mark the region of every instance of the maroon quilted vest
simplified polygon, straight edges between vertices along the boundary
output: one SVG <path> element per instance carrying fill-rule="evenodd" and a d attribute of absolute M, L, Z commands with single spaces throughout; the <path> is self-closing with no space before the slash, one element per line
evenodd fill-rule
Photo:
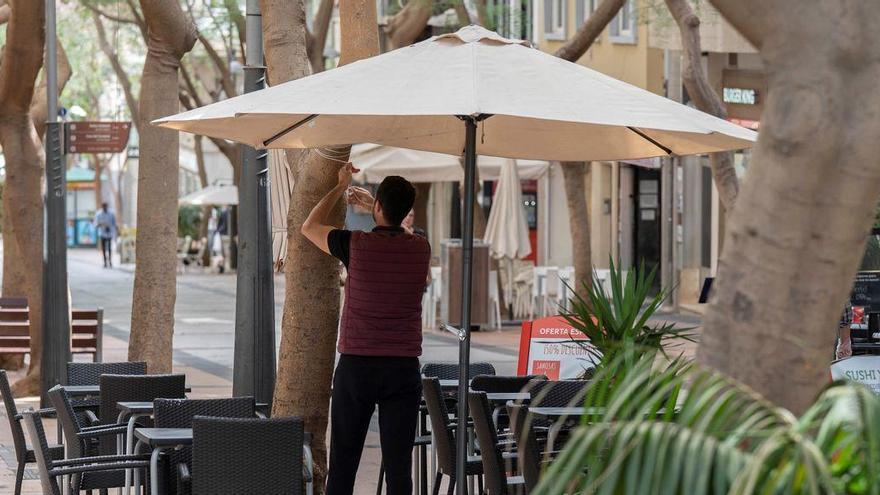
<path fill-rule="evenodd" d="M 345 302 L 341 320 L 338 350 L 341 354 L 369 356 L 417 357 L 421 355 L 422 334 L 421 317 L 421 303 L 430 266 L 431 250 L 428 242 L 424 237 L 386 230 L 379 230 L 371 232 L 353 231 L 351 236 L 347 279 L 345 289 Z"/>

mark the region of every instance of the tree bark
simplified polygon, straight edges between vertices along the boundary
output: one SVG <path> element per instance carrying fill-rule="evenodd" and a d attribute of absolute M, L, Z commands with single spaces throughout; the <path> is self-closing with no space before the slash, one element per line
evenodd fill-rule
<path fill-rule="evenodd" d="M 760 136 L 736 207 L 730 214 L 725 246 L 698 353 L 698 360 L 747 384 L 772 401 L 799 414 L 828 383 L 828 367 L 842 306 L 852 287 L 880 195 L 880 167 L 876 167 L 880 129 L 880 95 L 875 84 L 880 76 L 880 45 L 871 41 L 880 22 L 880 9 L 870 2 L 832 0 L 812 2 L 711 0 L 717 9 L 759 50 L 768 78 L 769 91 L 762 116 Z"/>
<path fill-rule="evenodd" d="M 592 44 L 599 36 L 611 20 L 615 17 L 627 0 L 603 0 L 601 4 L 591 13 L 586 22 L 581 25 L 573 36 L 561 47 L 553 54 L 558 57 L 571 62 L 575 62 L 583 56 Z"/>
<path fill-rule="evenodd" d="M 324 52 L 330 24 L 334 7 L 334 0 L 322 0 L 312 21 L 313 32 L 308 34 L 308 39 L 307 50 L 310 60 L 313 73 L 321 72 L 325 69 L 324 60 Z"/>
<path fill-rule="evenodd" d="M 564 184 L 569 215 L 575 274 L 574 291 L 585 300 L 588 293 L 587 285 L 591 282 L 593 265 L 591 255 L 590 214 L 588 199 L 588 190 L 587 180 L 590 176 L 591 162 L 562 162 L 561 167 L 563 172 Z"/>
<path fill-rule="evenodd" d="M 575 292 L 583 298 L 587 296 L 587 286 L 591 281 L 593 267 L 591 253 L 591 238 L 588 200 L 589 190 L 586 183 L 591 164 L 587 162 L 563 162 L 561 165 L 569 213 L 572 242 L 573 263 L 575 270 Z M 554 55 L 570 62 L 576 62 L 582 57 L 624 5 L 626 0 L 604 0 L 578 29 L 573 37 L 557 50 Z"/>
<path fill-rule="evenodd" d="M 45 71 L 44 71 L 34 92 L 34 97 L 29 112 L 38 135 L 42 139 L 45 133 L 46 123 L 48 116 L 48 104 L 46 90 L 46 80 Z M 72 69 L 63 46 L 59 38 L 56 43 L 57 63 L 57 91 L 59 96 L 72 76 Z"/>
<path fill-rule="evenodd" d="M 323 487 L 326 474 L 326 434 L 337 331 L 340 294 L 339 279 L 339 262 L 319 250 L 300 234 L 300 227 L 312 208 L 336 184 L 339 162 L 329 160 L 316 153 L 287 155 L 297 171 L 288 213 L 288 247 L 285 270 L 286 286 L 279 365 L 273 407 L 273 416 L 297 415 L 304 418 L 307 430 L 312 433 L 316 472 L 316 487 Z M 264 22 L 264 42 L 269 79 L 273 84 L 304 76 L 310 68 L 306 48 L 305 21 L 301 1 L 263 0 L 261 6 Z M 379 51 L 375 4 L 373 0 L 348 0 L 339 4 L 343 46 L 340 63 L 344 64 L 376 55 Z M 343 226 L 345 207 L 340 202 L 332 218 L 334 225 Z"/>
<path fill-rule="evenodd" d="M 417 39 L 425 29 L 432 13 L 433 7 L 433 0 L 410 0 L 388 23 L 384 30 L 392 49 L 398 48 L 410 45 Z"/>
<path fill-rule="evenodd" d="M 150 373 L 166 373 L 172 370 L 172 345 L 176 291 L 179 137 L 177 132 L 153 126 L 149 123 L 154 119 L 176 113 L 179 109 L 178 96 L 178 73 L 182 57 L 192 48 L 196 40 L 196 30 L 191 20 L 184 16 L 179 3 L 175 0 L 139 0 L 147 27 L 147 54 L 142 75 L 139 102 L 140 163 L 138 169 L 137 248 L 138 254 L 135 273 L 132 309 L 131 332 L 129 343 L 129 361 L 146 361 Z"/>
<path fill-rule="evenodd" d="M 699 30 L 700 20 L 687 0 L 665 0 L 668 8 L 679 28 L 683 54 L 683 58 L 681 71 L 683 83 L 697 109 L 723 119 L 727 113 L 724 104 L 713 88 L 703 68 L 702 61 L 701 39 Z M 739 189 L 739 181 L 735 171 L 732 152 L 710 153 L 710 163 L 714 182 L 724 209 L 728 213 L 733 209 Z"/>
<path fill-rule="evenodd" d="M 44 32 L 44 3 L 25 0 L 10 0 L 10 16 L 6 30 L 6 43 L 0 68 L 0 141 L 5 159 L 6 181 L 3 198 L 4 204 L 4 257 L 18 265 L 9 275 L 4 269 L 3 292 L 4 296 L 24 296 L 28 298 L 30 317 L 31 358 L 28 375 L 12 387 L 16 395 L 35 393 L 39 390 L 42 334 L 42 273 L 43 209 L 41 187 L 44 158 L 42 147 L 29 112 L 33 100 L 37 77 L 43 62 Z"/>

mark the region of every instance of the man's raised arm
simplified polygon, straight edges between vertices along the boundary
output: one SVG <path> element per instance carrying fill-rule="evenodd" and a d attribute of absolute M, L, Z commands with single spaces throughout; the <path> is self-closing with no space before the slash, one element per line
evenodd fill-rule
<path fill-rule="evenodd" d="M 331 226 L 328 218 L 334 207 L 341 198 L 347 189 L 350 183 L 352 174 L 358 171 L 350 162 L 339 169 L 339 180 L 336 186 L 325 195 L 312 210 L 307 218 L 303 223 L 300 230 L 302 234 L 320 249 L 326 253 L 330 254 L 328 243 L 328 233 L 337 227 Z"/>

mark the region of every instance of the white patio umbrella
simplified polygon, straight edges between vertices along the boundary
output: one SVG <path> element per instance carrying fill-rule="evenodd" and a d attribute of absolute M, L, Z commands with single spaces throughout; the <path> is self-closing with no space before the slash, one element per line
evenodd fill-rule
<path fill-rule="evenodd" d="M 756 133 L 530 47 L 527 42 L 506 39 L 481 27 L 473 26 L 321 73 L 157 120 L 160 126 L 236 141 L 260 148 L 316 148 L 367 142 L 451 154 L 465 154 L 462 309 L 460 347 L 459 417 L 466 418 L 470 340 L 471 255 L 473 244 L 473 206 L 477 154 L 514 158 L 556 160 L 614 160 L 712 152 L 752 147 Z M 466 421 L 459 421 L 458 472 L 465 472 Z M 465 493 L 465 476 L 458 477 L 461 493 Z"/>
<path fill-rule="evenodd" d="M 522 198 L 520 178 L 517 173 L 517 166 L 514 160 L 507 159 L 501 170 L 501 174 L 497 184 L 486 228 L 484 240 L 489 246 L 490 254 L 495 258 L 504 261 L 508 272 L 507 283 L 504 288 L 505 292 L 505 300 L 509 305 L 512 300 L 513 260 L 524 258 L 532 252 L 529 236 L 529 230 Z"/>
<path fill-rule="evenodd" d="M 461 165 L 461 156 L 372 144 L 357 144 L 352 147 L 350 161 L 361 171 L 354 176 L 357 181 L 371 183 L 379 183 L 386 177 L 392 175 L 400 175 L 412 182 L 457 182 L 463 179 L 464 171 Z M 480 179 L 494 181 L 499 179 L 504 165 L 510 159 L 480 155 L 477 160 Z M 546 161 L 532 160 L 515 160 L 521 179 L 537 179 L 546 174 L 550 164 Z"/>
<path fill-rule="evenodd" d="M 198 206 L 209 205 L 223 206 L 224 205 L 238 205 L 238 191 L 236 186 L 232 185 L 212 185 L 198 190 L 179 198 L 179 205 L 194 205 Z"/>

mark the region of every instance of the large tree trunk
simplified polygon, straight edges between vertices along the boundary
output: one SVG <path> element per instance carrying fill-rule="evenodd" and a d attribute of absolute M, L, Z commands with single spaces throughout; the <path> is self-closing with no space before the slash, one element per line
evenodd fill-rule
<path fill-rule="evenodd" d="M 33 100 L 36 81 L 43 59 L 44 35 L 44 3 L 25 0 L 10 0 L 9 5 L 11 14 L 6 31 L 6 43 L 0 68 L 0 140 L 6 165 L 6 183 L 3 196 L 4 208 L 4 226 L 5 266 L 14 261 L 17 266 L 8 275 L 4 269 L 3 296 L 27 296 L 30 310 L 31 361 L 27 376 L 12 388 L 17 395 L 35 393 L 39 391 L 42 332 L 42 268 L 43 210 L 41 187 L 44 158 L 41 144 L 29 112 Z"/>
<path fill-rule="evenodd" d="M 575 272 L 575 292 L 586 299 L 587 291 L 586 286 L 591 280 L 593 267 L 591 255 L 591 239 L 588 203 L 588 192 L 586 179 L 589 175 L 590 162 L 562 162 L 562 168 L 571 228 L 573 261 Z M 576 62 L 582 57 L 624 5 L 626 0 L 604 0 L 578 29 L 573 37 L 557 50 L 554 55 L 570 62 Z"/>
<path fill-rule="evenodd" d="M 325 437 L 329 412 L 329 403 L 337 333 L 340 294 L 339 283 L 339 262 L 323 253 L 300 234 L 301 225 L 313 207 L 336 184 L 339 162 L 328 160 L 315 153 L 300 154 L 300 162 L 292 161 L 296 177 L 288 213 L 288 247 L 285 270 L 286 286 L 279 365 L 272 414 L 278 416 L 296 415 L 304 418 L 307 430 L 314 435 L 313 445 L 316 471 L 316 487 L 323 487 L 326 474 L 326 458 Z M 277 83 L 303 76 L 310 65 L 305 50 L 305 23 L 302 3 L 297 1 L 263 0 L 261 6 L 264 22 L 264 40 L 270 81 Z M 339 4 L 342 35 L 341 65 L 379 54 L 375 4 L 372 0 L 348 0 Z M 342 227 L 345 208 L 340 202 L 333 216 L 333 223 Z M 281 18 L 295 21 L 282 23 Z"/>
<path fill-rule="evenodd" d="M 665 0 L 668 8 L 679 27 L 683 54 L 683 59 L 681 71 L 683 83 L 697 109 L 720 118 L 726 118 L 726 109 L 722 101 L 713 88 L 703 68 L 701 42 L 699 30 L 700 20 L 687 0 Z M 739 182 L 735 171 L 732 152 L 710 153 L 710 161 L 713 179 L 726 212 L 730 212 L 733 208 L 739 189 Z"/>
<path fill-rule="evenodd" d="M 587 180 L 590 176 L 590 162 L 562 162 L 561 166 L 563 174 L 570 224 L 575 274 L 574 289 L 579 296 L 586 299 L 588 293 L 587 284 L 591 283 L 592 271 L 590 224 L 590 212 L 588 202 L 588 185 Z"/>
<path fill-rule="evenodd" d="M 792 0 L 711 0 L 721 13 L 760 51 L 768 78 L 769 91 L 762 116 L 759 140 L 737 202 L 729 218 L 726 243 L 698 354 L 699 360 L 747 384 L 772 401 L 797 413 L 803 411 L 828 382 L 829 362 L 842 307 L 852 288 L 853 276 L 859 265 L 880 193 L 880 169 L 877 165 L 880 136 L 880 92 L 876 89 L 880 73 L 880 45 L 872 41 L 880 21 L 880 11 L 873 2 L 834 0 L 803 2 Z"/>
<path fill-rule="evenodd" d="M 140 4 L 147 24 L 147 54 L 142 75 L 139 102 L 140 163 L 138 168 L 137 255 L 132 306 L 131 331 L 128 356 L 130 361 L 146 361 L 150 373 L 166 373 L 172 370 L 172 345 L 176 291 L 179 136 L 177 132 L 153 126 L 149 123 L 154 119 L 173 114 L 179 110 L 178 95 L 178 73 L 181 59 L 194 45 L 196 38 L 195 25 L 184 15 L 177 0 L 141 0 Z"/>

